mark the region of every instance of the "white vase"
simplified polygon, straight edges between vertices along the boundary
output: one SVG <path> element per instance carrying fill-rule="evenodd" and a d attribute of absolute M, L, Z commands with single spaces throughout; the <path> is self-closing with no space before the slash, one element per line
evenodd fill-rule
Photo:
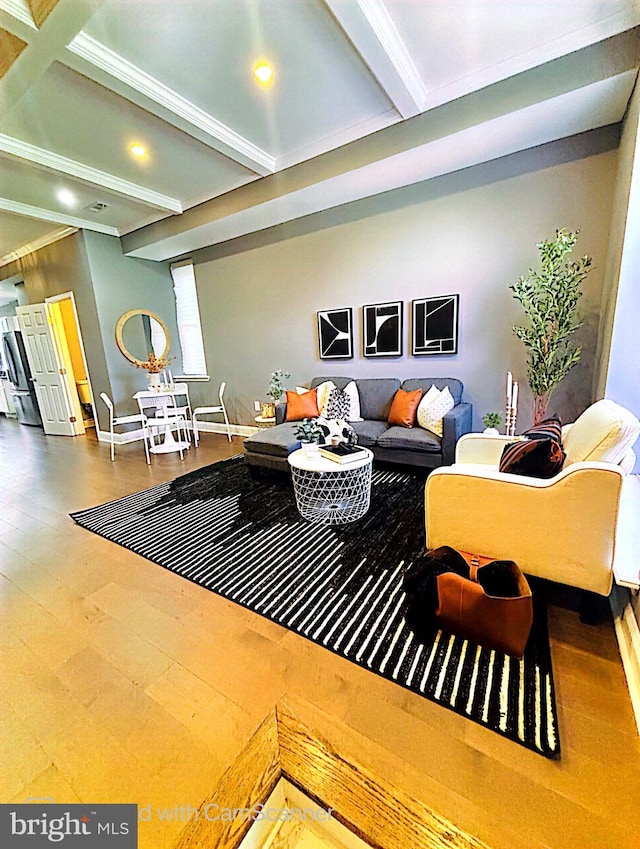
<path fill-rule="evenodd" d="M 155 390 L 159 390 L 161 385 L 161 377 L 160 373 L 156 373 L 148 372 L 148 380 L 149 388 Z"/>
<path fill-rule="evenodd" d="M 485 434 L 498 436 L 499 432 L 497 428 L 485 428 L 483 432 Z"/>
<path fill-rule="evenodd" d="M 302 442 L 301 447 L 306 457 L 314 457 L 319 455 L 319 446 L 317 442 Z"/>

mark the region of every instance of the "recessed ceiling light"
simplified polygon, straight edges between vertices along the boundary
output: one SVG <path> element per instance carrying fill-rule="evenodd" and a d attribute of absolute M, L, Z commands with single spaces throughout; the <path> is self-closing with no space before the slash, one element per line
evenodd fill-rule
<path fill-rule="evenodd" d="M 68 189 L 64 188 L 58 190 L 56 194 L 58 200 L 64 205 L 68 207 L 72 207 L 76 205 L 77 201 L 76 196 Z"/>
<path fill-rule="evenodd" d="M 255 77 L 261 84 L 266 85 L 272 82 L 274 73 L 273 67 L 267 62 L 262 61 L 255 64 L 253 69 L 253 73 Z"/>
<path fill-rule="evenodd" d="M 135 143 L 131 145 L 129 149 L 132 154 L 138 158 L 143 159 L 146 155 L 146 150 L 143 144 Z"/>

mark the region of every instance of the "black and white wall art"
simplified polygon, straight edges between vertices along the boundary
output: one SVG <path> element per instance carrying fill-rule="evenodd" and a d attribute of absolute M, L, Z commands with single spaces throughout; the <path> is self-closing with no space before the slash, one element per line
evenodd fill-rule
<path fill-rule="evenodd" d="M 363 306 L 363 353 L 366 357 L 402 356 L 402 319 L 403 301 Z"/>
<path fill-rule="evenodd" d="M 344 359 L 353 357 L 353 335 L 352 308 L 342 308 L 317 312 L 318 323 L 319 353 L 321 359 Z"/>
<path fill-rule="evenodd" d="M 444 354 L 456 354 L 458 343 L 458 320 L 459 294 L 421 299 L 412 301 L 412 352 L 413 356 Z"/>

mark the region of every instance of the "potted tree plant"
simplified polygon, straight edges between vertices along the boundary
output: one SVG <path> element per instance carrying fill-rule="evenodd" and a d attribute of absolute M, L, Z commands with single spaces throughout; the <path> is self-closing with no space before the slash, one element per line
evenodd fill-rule
<path fill-rule="evenodd" d="M 537 271 L 530 269 L 528 275 L 520 277 L 516 284 L 509 287 L 523 308 L 529 325 L 517 325 L 512 330 L 527 348 L 527 367 L 528 381 L 533 394 L 533 422 L 537 425 L 545 416 L 551 395 L 570 370 L 580 360 L 581 348 L 573 342 L 573 334 L 583 325 L 578 316 L 577 305 L 581 294 L 581 285 L 591 269 L 591 258 L 587 255 L 572 263 L 565 259 L 575 246 L 579 231 L 572 232 L 564 228 L 556 231 L 555 239 L 538 243 L 537 247 L 540 253 L 541 269 Z"/>

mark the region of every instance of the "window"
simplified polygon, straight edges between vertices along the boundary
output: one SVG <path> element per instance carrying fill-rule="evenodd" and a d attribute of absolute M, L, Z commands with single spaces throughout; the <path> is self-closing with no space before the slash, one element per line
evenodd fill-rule
<path fill-rule="evenodd" d="M 189 263 L 170 267 L 174 286 L 178 331 L 182 357 L 183 377 L 200 378 L 208 378 L 199 312 L 195 277 L 193 264 Z"/>

